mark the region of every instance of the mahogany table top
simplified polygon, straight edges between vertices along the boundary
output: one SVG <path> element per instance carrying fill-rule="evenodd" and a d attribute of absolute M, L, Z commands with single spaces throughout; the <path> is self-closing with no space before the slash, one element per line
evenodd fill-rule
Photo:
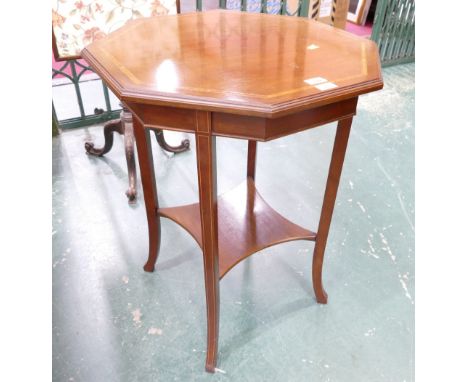
<path fill-rule="evenodd" d="M 380 89 L 383 85 L 377 46 L 371 41 L 305 18 L 220 10 L 143 18 L 129 22 L 126 26 L 91 44 L 81 53 L 122 101 L 267 117 L 275 117 L 358 96 L 364 93 Z"/>

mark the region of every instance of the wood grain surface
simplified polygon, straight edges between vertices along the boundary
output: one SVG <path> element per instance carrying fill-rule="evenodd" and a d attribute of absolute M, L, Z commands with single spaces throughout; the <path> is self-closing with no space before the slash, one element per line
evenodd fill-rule
<path fill-rule="evenodd" d="M 252 254 L 275 244 L 296 240 L 315 240 L 316 234 L 289 221 L 268 205 L 257 191 L 253 181 L 250 177 L 234 189 L 218 197 L 218 232 L 219 254 L 219 273 L 220 279 L 235 265 Z M 201 247 L 202 243 L 199 203 L 189 205 L 159 209 L 160 216 L 171 219 L 186 229 L 194 238 Z"/>
<path fill-rule="evenodd" d="M 213 11 L 163 16 L 134 20 L 101 40 L 95 41 L 82 51 L 83 56 L 121 99 L 128 102 L 137 101 L 151 104 L 272 117 L 286 114 L 342 99 L 351 98 L 364 93 L 379 89 L 383 86 L 378 51 L 375 43 L 330 26 L 305 18 L 220 10 Z"/>

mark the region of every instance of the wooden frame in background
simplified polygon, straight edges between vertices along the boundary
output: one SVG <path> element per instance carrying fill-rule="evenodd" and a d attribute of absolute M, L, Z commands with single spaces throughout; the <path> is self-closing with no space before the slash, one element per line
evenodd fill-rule
<path fill-rule="evenodd" d="M 348 12 L 347 16 L 347 20 L 356 24 L 361 25 L 365 24 L 372 0 L 350 0 Z"/>

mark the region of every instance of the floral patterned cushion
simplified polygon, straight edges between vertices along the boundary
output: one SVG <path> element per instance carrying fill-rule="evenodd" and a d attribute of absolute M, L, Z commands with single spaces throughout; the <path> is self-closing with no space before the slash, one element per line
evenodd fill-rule
<path fill-rule="evenodd" d="M 58 58 L 63 59 L 79 56 L 82 49 L 90 43 L 121 27 L 128 21 L 135 18 L 177 13 L 176 0 L 52 0 L 52 25 L 57 47 Z"/>

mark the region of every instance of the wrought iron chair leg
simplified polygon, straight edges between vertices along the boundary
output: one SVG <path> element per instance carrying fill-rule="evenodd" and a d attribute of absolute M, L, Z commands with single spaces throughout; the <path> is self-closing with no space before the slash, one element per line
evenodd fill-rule
<path fill-rule="evenodd" d="M 163 130 L 158 129 L 154 129 L 154 134 L 155 132 L 156 139 L 161 148 L 169 152 L 175 153 L 179 153 L 184 152 L 188 150 L 190 146 L 190 142 L 188 139 L 184 139 L 181 143 L 180 145 L 176 146 L 169 145 L 165 140 Z"/>
<path fill-rule="evenodd" d="M 113 145 L 113 133 L 116 132 L 124 136 L 125 152 L 128 172 L 129 186 L 126 192 L 129 203 L 134 203 L 136 198 L 136 177 L 137 179 L 135 160 L 135 150 L 132 114 L 123 104 L 122 106 L 121 118 L 110 121 L 104 125 L 104 134 L 105 142 L 103 148 L 95 148 L 93 142 L 85 142 L 85 148 L 87 153 L 93 155 L 101 157 L 110 151 Z M 161 148 L 172 153 L 178 153 L 183 152 L 189 149 L 190 143 L 188 139 L 184 139 L 179 146 L 173 146 L 168 144 L 165 140 L 163 131 L 159 129 L 154 129 L 156 139 Z"/>
<path fill-rule="evenodd" d="M 124 139 L 126 159 L 127 163 L 129 186 L 128 190 L 126 192 L 127 197 L 130 204 L 134 203 L 136 198 L 136 177 L 135 152 L 135 148 L 133 126 L 132 115 L 130 111 L 124 107 L 123 107 L 121 119 L 122 121 L 122 125 L 124 128 Z"/>
<path fill-rule="evenodd" d="M 94 148 L 94 142 L 85 142 L 85 148 L 87 153 L 93 155 L 101 157 L 110 151 L 113 146 L 113 133 L 116 132 L 124 136 L 125 150 L 128 171 L 129 187 L 126 192 L 129 203 L 134 203 L 136 196 L 136 169 L 135 160 L 134 141 L 132 117 L 131 113 L 124 105 L 123 107 L 120 119 L 110 121 L 104 125 L 104 134 L 105 142 L 103 148 Z"/>
<path fill-rule="evenodd" d="M 110 151 L 113 145 L 113 133 L 116 132 L 122 135 L 124 132 L 124 127 L 122 123 L 121 119 L 117 119 L 109 121 L 105 124 L 103 130 L 105 142 L 103 148 L 95 148 L 93 142 L 85 142 L 85 149 L 88 154 L 98 156 L 102 156 Z"/>

